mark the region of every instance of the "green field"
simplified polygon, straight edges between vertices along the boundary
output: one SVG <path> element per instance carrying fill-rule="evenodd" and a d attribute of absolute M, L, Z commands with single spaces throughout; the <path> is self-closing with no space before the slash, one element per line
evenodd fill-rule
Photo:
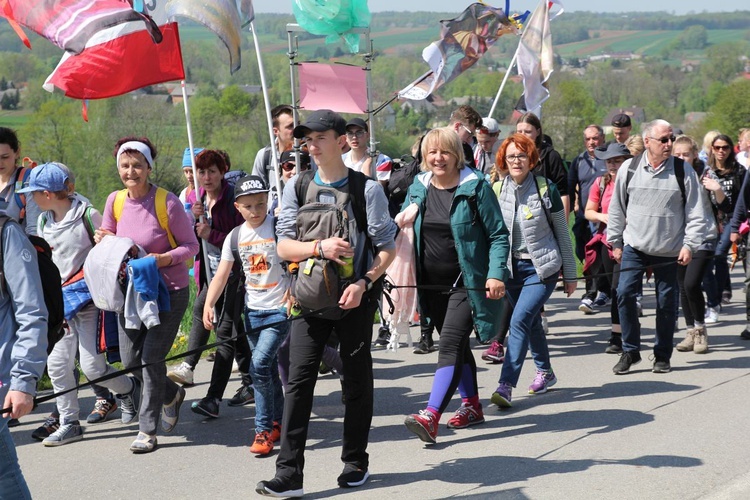
<path fill-rule="evenodd" d="M 30 114 L 26 111 L 0 111 L 0 126 L 9 127 L 14 129 L 18 129 L 25 124 Z"/>

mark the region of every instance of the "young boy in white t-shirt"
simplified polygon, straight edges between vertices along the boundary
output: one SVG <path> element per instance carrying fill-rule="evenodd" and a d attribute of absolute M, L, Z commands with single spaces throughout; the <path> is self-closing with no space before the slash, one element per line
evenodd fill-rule
<path fill-rule="evenodd" d="M 225 240 L 218 269 L 209 287 L 204 308 L 203 319 L 206 328 L 213 328 L 214 307 L 227 282 L 234 264 L 236 250 L 240 258 L 245 279 L 245 325 L 252 353 L 250 372 L 255 389 L 256 435 L 250 451 L 259 455 L 268 455 L 273 449 L 273 443 L 280 438 L 280 422 L 283 412 L 284 396 L 278 370 L 277 350 L 288 333 L 286 297 L 289 286 L 289 278 L 276 251 L 275 221 L 268 213 L 268 186 L 260 176 L 249 176 L 239 179 L 235 189 L 235 206 L 245 220 L 244 224 L 234 229 Z"/>

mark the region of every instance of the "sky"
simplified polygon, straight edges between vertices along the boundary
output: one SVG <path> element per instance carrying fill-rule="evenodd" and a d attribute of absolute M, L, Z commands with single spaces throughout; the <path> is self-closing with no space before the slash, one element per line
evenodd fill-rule
<path fill-rule="evenodd" d="M 747 0 L 722 0 L 718 2 L 708 2 L 704 0 L 687 0 L 664 2 L 656 2 L 652 0 L 632 0 L 614 1 L 604 0 L 596 2 L 589 0 L 560 0 L 567 11 L 634 12 L 663 11 L 678 14 L 725 11 L 750 10 L 750 6 Z M 369 0 L 368 4 L 371 12 L 386 11 L 416 11 L 459 12 L 472 3 L 470 0 L 461 1 L 451 0 Z M 252 0 L 256 12 L 273 13 L 291 13 L 292 0 Z M 519 0 L 510 2 L 511 11 L 533 10 L 538 2 L 531 0 Z M 496 0 L 486 2 L 496 7 L 505 8 L 505 0 Z"/>

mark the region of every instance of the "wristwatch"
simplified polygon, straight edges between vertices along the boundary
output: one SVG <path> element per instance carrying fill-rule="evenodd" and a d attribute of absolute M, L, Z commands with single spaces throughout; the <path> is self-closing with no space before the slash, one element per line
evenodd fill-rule
<path fill-rule="evenodd" d="M 365 283 L 365 291 L 368 292 L 373 288 L 373 283 L 371 279 L 367 276 L 365 274 L 362 279 Z"/>

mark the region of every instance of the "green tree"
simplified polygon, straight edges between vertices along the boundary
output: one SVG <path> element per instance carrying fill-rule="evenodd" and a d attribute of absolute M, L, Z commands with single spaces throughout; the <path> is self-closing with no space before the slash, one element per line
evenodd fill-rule
<path fill-rule="evenodd" d="M 710 129 L 716 129 L 732 137 L 735 137 L 740 128 L 746 127 L 750 126 L 750 81 L 746 80 L 738 80 L 723 89 L 718 96 L 716 102 L 711 108 L 705 125 Z"/>
<path fill-rule="evenodd" d="M 571 159 L 583 149 L 582 132 L 587 125 L 595 122 L 596 108 L 585 87 L 580 80 L 567 77 L 551 85 L 549 98 L 542 107 L 543 123 L 543 129 L 553 140 L 556 149 L 564 159 Z"/>
<path fill-rule="evenodd" d="M 708 46 L 708 33 L 705 27 L 701 25 L 695 25 L 687 27 L 676 39 L 675 44 L 676 48 L 682 50 L 689 50 L 693 49 L 702 50 Z"/>

